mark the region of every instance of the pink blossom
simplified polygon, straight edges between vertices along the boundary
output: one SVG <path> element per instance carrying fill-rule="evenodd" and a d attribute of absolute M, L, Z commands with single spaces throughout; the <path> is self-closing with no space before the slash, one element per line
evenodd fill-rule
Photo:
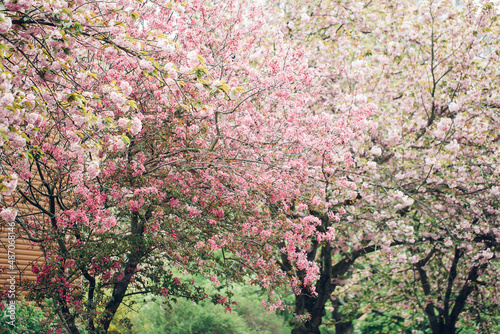
<path fill-rule="evenodd" d="M 164 68 L 168 73 L 170 78 L 172 79 L 176 79 L 178 75 L 178 74 L 175 68 L 173 63 L 167 63 Z"/>
<path fill-rule="evenodd" d="M 212 88 L 217 88 L 222 84 L 221 81 L 217 80 L 214 80 L 211 85 Z"/>
<path fill-rule="evenodd" d="M 493 258 L 494 254 L 494 253 L 489 250 L 485 250 L 481 251 L 481 254 L 484 259 L 488 260 L 492 258 Z"/>
<path fill-rule="evenodd" d="M 450 151 L 455 153 L 459 152 L 460 148 L 460 143 L 459 145 L 456 139 L 453 139 L 449 144 L 445 146 L 445 150 Z"/>
<path fill-rule="evenodd" d="M 374 154 L 376 156 L 377 156 L 381 155 L 382 151 L 380 147 L 376 146 L 374 146 L 373 148 L 372 146 L 371 153 Z"/>
<path fill-rule="evenodd" d="M 175 3 L 172 8 L 175 12 L 179 13 L 183 13 L 185 10 L 185 9 L 183 5 L 179 3 Z"/>
<path fill-rule="evenodd" d="M 416 264 L 420 261 L 419 260 L 418 256 L 415 255 L 411 257 L 410 256 L 410 260 L 412 264 Z"/>
<path fill-rule="evenodd" d="M 199 59 L 198 59 L 196 51 L 192 51 L 188 53 L 187 52 L 186 58 L 187 56 L 188 66 L 190 67 L 194 67 L 199 65 Z"/>
<path fill-rule="evenodd" d="M 450 128 L 452 123 L 452 120 L 448 118 L 441 118 L 439 122 L 437 124 L 437 128 L 435 131 L 435 136 L 438 138 L 443 139 Z"/>
<path fill-rule="evenodd" d="M 397 258 L 399 262 L 404 263 L 407 261 L 407 257 L 406 253 L 402 252 L 398 255 L 398 258 Z"/>
<path fill-rule="evenodd" d="M 212 283 L 217 286 L 221 286 L 219 285 L 221 284 L 217 277 L 217 275 L 213 275 L 211 278 Z"/>
<path fill-rule="evenodd" d="M 113 150 L 117 151 L 121 151 L 125 149 L 126 147 L 126 145 L 122 138 L 118 136 L 115 136 L 112 142 L 112 146 Z"/>
<path fill-rule="evenodd" d="M 216 210 L 216 216 L 219 218 L 223 218 L 224 216 L 224 210 L 221 208 L 220 208 Z"/>
<path fill-rule="evenodd" d="M 174 47 L 168 43 L 168 41 L 164 39 L 160 39 L 158 42 L 157 46 L 167 54 L 169 54 L 175 51 L 175 47 Z"/>
<path fill-rule="evenodd" d="M 9 105 L 14 101 L 14 97 L 12 93 L 6 93 L 0 100 L 0 104 L 1 106 L 5 106 Z"/>
<path fill-rule="evenodd" d="M 448 107 L 450 111 L 450 112 L 454 113 L 458 111 L 459 111 L 460 107 L 460 105 L 454 102 L 451 102 L 448 106 Z"/>
<path fill-rule="evenodd" d="M 10 18 L 3 16 L 5 15 L 0 15 L 0 34 L 4 34 L 9 31 L 12 26 L 12 22 Z"/>
<path fill-rule="evenodd" d="M 117 105 L 123 105 L 126 101 L 126 100 L 125 96 L 114 91 L 113 90 L 110 94 L 110 100 Z"/>
<path fill-rule="evenodd" d="M 120 118 L 118 121 L 118 125 L 123 128 L 126 129 L 128 124 L 129 120 L 125 118 Z"/>
<path fill-rule="evenodd" d="M 29 115 L 28 113 L 27 119 L 28 123 L 33 125 L 37 127 L 40 126 L 40 125 L 43 120 L 43 118 L 40 114 L 36 113 L 30 113 Z"/>
<path fill-rule="evenodd" d="M 137 117 L 134 117 L 132 121 L 132 125 L 130 129 L 130 132 L 134 135 L 138 135 L 142 129 L 142 124 L 141 120 Z"/>
<path fill-rule="evenodd" d="M 176 208 L 178 207 L 180 203 L 178 199 L 172 198 L 169 200 L 169 204 L 172 208 Z"/>
<path fill-rule="evenodd" d="M 121 7 L 125 7 L 125 8 L 129 6 L 131 1 L 132 0 L 118 0 L 116 4 L 117 4 L 117 6 Z"/>
<path fill-rule="evenodd" d="M 100 171 L 98 162 L 92 161 L 87 168 L 87 172 L 89 177 L 89 179 L 93 179 L 99 175 Z"/>
<path fill-rule="evenodd" d="M 5 209 L 5 208 L 0 212 L 0 216 L 8 223 L 16 221 L 15 220 L 18 212 L 11 209 Z"/>
<path fill-rule="evenodd" d="M 301 203 L 297 206 L 297 210 L 300 211 L 307 210 L 308 208 L 307 204 Z"/>
<path fill-rule="evenodd" d="M 133 91 L 133 89 L 130 84 L 126 81 L 122 81 L 120 85 L 120 87 L 122 91 L 123 94 L 129 96 Z"/>
<path fill-rule="evenodd" d="M 369 114 L 371 114 L 376 113 L 374 112 L 378 111 L 378 106 L 373 103 L 370 102 L 365 105 L 365 108 Z"/>
<path fill-rule="evenodd" d="M 10 177 L 10 180 L 7 178 L 3 180 L 2 184 L 6 189 L 5 188 L 2 192 L 2 195 L 10 196 L 16 188 L 18 183 L 18 178 L 17 174 L 13 173 Z"/>
<path fill-rule="evenodd" d="M 62 39 L 62 36 L 60 32 L 56 30 L 54 30 L 51 35 L 51 39 L 52 38 L 56 40 L 58 40 Z"/>
<path fill-rule="evenodd" d="M 129 202 L 129 206 L 132 211 L 136 212 L 140 210 L 141 204 L 140 205 L 139 201 L 131 200 Z"/>
<path fill-rule="evenodd" d="M 305 224 L 311 224 L 315 226 L 317 226 L 321 225 L 321 220 L 314 216 L 310 215 L 308 216 L 307 216 L 302 219 L 302 223 Z"/>
<path fill-rule="evenodd" d="M 30 104 L 33 105 L 35 102 L 35 96 L 32 94 L 27 94 L 25 98 L 25 101 Z"/>
<path fill-rule="evenodd" d="M 18 149 L 24 147 L 26 144 L 26 139 L 24 138 L 20 135 L 16 133 L 12 132 L 8 133 L 8 138 L 10 141 L 11 145 L 13 149 Z"/>
<path fill-rule="evenodd" d="M 213 239 L 209 239 L 211 240 L 208 240 L 208 242 L 210 246 L 211 249 L 213 250 L 217 250 L 221 248 Z"/>
<path fill-rule="evenodd" d="M 140 59 L 139 64 L 141 68 L 142 69 L 148 72 L 150 72 L 154 71 L 154 66 L 152 62 L 150 61 L 145 60 L 141 60 Z"/>
<path fill-rule="evenodd" d="M 75 185 L 81 185 L 83 181 L 83 176 L 82 171 L 78 170 L 70 174 L 71 182 Z"/>

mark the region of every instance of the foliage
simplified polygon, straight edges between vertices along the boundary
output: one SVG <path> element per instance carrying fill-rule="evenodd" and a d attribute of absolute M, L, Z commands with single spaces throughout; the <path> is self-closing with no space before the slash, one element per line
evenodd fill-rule
<path fill-rule="evenodd" d="M 213 309 L 214 305 L 207 305 L 195 307 L 187 302 L 182 301 L 175 305 L 173 312 L 168 314 L 167 323 L 168 332 L 173 334 L 190 333 L 230 333 L 239 334 L 248 333 L 248 328 L 242 319 L 223 312 L 223 308 Z"/>
<path fill-rule="evenodd" d="M 290 332 L 290 328 L 285 325 L 282 318 L 274 314 L 264 311 L 259 301 L 259 297 L 254 289 L 236 286 L 234 298 L 238 300 L 238 304 L 234 306 L 232 312 L 225 311 L 222 306 L 208 303 L 196 304 L 184 299 L 180 300 L 169 308 L 165 309 L 160 299 L 155 301 L 150 296 L 143 300 L 139 300 L 130 308 L 122 306 L 117 313 L 116 318 L 110 326 L 109 333 L 153 333 L 243 333 L 247 334 L 254 333 L 285 334 Z M 124 319 L 129 319 L 124 322 L 132 324 L 129 330 L 123 325 Z"/>
<path fill-rule="evenodd" d="M 388 314 L 371 312 L 363 319 L 356 323 L 360 333 L 387 333 L 387 334 L 391 333 L 418 334 L 431 333 L 430 329 L 426 323 L 418 324 L 414 326 L 409 326 L 405 325 L 405 319 L 402 318 L 395 314 Z"/>
<path fill-rule="evenodd" d="M 197 305 L 185 300 L 180 300 L 175 304 L 171 310 L 163 311 L 163 322 L 162 327 L 156 328 L 157 333 L 259 333 L 250 329 L 250 328 L 241 316 L 235 310 L 230 314 L 224 311 L 223 307 L 205 303 L 201 305 Z M 142 325 L 140 319 L 135 327 L 135 333 L 140 333 L 147 329 L 152 333 L 156 332 Z M 152 305 L 146 305 L 150 311 L 154 306 Z"/>
<path fill-rule="evenodd" d="M 7 334 L 15 334 L 19 333 L 28 334 L 36 334 L 48 332 L 49 325 L 46 320 L 46 316 L 41 309 L 37 307 L 32 303 L 28 302 L 23 299 L 21 299 L 15 302 L 16 307 L 14 327 L 7 323 L 8 319 L 6 317 L 2 309 L 2 317 L 0 320 L 0 332 Z"/>

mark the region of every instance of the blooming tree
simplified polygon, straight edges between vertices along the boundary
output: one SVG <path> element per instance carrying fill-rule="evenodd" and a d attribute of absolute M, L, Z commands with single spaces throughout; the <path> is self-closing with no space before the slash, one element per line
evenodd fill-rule
<path fill-rule="evenodd" d="M 399 110 L 389 118 L 388 113 L 375 120 L 379 130 L 372 138 L 371 160 L 378 163 L 372 175 L 383 182 L 373 182 L 376 192 L 370 199 L 381 204 L 384 210 L 378 210 L 378 219 L 386 222 L 393 232 L 394 239 L 406 240 L 409 244 L 407 253 L 400 254 L 398 262 L 412 269 L 413 276 L 400 278 L 409 288 L 418 282 L 422 290 L 412 292 L 412 302 L 421 307 L 427 316 L 433 333 L 455 333 L 458 321 L 475 324 L 485 331 L 491 323 L 487 315 L 498 306 L 498 266 L 496 259 L 499 238 L 498 203 L 498 114 L 497 79 L 498 45 L 496 29 L 497 14 L 492 4 L 485 2 L 478 5 L 472 3 L 459 11 L 446 2 L 423 3 L 409 12 L 410 19 L 405 18 L 392 33 L 376 37 L 399 42 L 384 50 L 386 55 L 392 53 L 391 75 L 392 87 L 385 88 L 385 102 L 390 110 Z M 383 17 L 397 23 L 396 17 L 401 17 L 401 8 Z M 390 216 L 386 216 L 387 199 L 397 203 Z"/>
<path fill-rule="evenodd" d="M 321 278 L 317 282 L 317 291 L 324 287 L 325 295 L 312 296 L 304 290 L 296 297 L 296 313 L 309 315 L 309 320 L 294 331 L 316 334 L 330 296 L 343 274 L 348 274 L 358 256 L 379 250 L 362 279 L 348 285 L 353 297 L 360 300 L 367 280 L 372 291 L 385 287 L 371 276 L 377 272 L 391 273 L 394 284 L 385 286 L 394 298 L 383 297 L 390 303 L 402 299 L 404 308 L 419 307 L 426 315 L 433 333 L 454 333 L 458 322 L 471 323 L 486 328 L 491 324 L 489 315 L 498 308 L 498 264 L 496 260 L 498 248 L 498 160 L 497 13 L 494 6 L 487 2 L 468 3 L 463 9 L 456 9 L 447 1 L 406 1 L 395 3 L 391 1 L 324 1 L 298 5 L 293 2 L 280 3 L 285 14 L 282 29 L 291 38 L 306 45 L 311 54 L 311 66 L 341 69 L 328 85 L 329 93 L 341 96 L 347 101 L 373 102 L 379 109 L 373 116 L 367 141 L 370 145 L 352 146 L 358 168 L 340 172 L 357 183 L 358 189 L 344 200 L 336 193 L 331 208 L 339 212 L 338 204 L 357 204 L 356 208 L 346 207 L 349 224 L 335 226 L 336 238 L 330 247 L 310 237 L 310 259 L 317 259 Z M 326 222 L 328 209 L 315 216 Z M 336 113 L 345 113 L 345 105 L 332 110 Z M 336 317 L 340 306 L 334 299 Z M 372 302 L 380 298 L 369 295 Z M 342 298 L 340 290 L 334 298 Z M 325 103 L 335 99 L 326 97 Z M 352 201 L 356 195 L 360 201 Z"/>
<path fill-rule="evenodd" d="M 2 222 L 41 248 L 45 264 L 31 267 L 38 281 L 28 286 L 30 298 L 40 301 L 51 297 L 59 319 L 59 332 L 79 333 L 83 329 L 93 333 L 106 332 L 119 306 L 133 294 L 152 293 L 170 298 L 185 297 L 197 301 L 207 298 L 231 308 L 229 285 L 248 277 L 271 292 L 275 287 L 290 284 L 297 289 L 311 289 L 317 277 L 317 265 L 299 249 L 318 224 L 318 219 L 308 215 L 295 222 L 271 211 L 275 207 L 288 211 L 306 183 L 327 181 L 322 176 L 339 166 L 353 165 L 348 143 L 365 127 L 364 120 L 374 107 L 360 105 L 338 118 L 310 105 L 322 94 L 320 75 L 308 65 L 308 55 L 303 48 L 288 43 L 262 8 L 234 1 L 191 1 L 187 3 L 165 1 L 7 1 L 1 13 L 2 89 L 0 122 Z M 171 269 L 200 274 L 212 279 L 214 292 L 206 291 L 192 280 L 182 281 Z M 285 251 L 288 264 L 308 274 L 299 282 L 282 272 L 276 259 Z M 317 236 L 331 241 L 333 231 L 326 230 Z M 340 179 L 335 186 L 343 190 L 351 184 Z M 278 298 L 270 308 L 284 307 Z"/>

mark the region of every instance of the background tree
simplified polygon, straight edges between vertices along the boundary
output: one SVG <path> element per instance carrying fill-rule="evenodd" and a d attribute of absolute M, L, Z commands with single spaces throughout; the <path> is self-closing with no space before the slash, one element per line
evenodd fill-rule
<path fill-rule="evenodd" d="M 435 333 L 454 333 L 458 319 L 472 321 L 486 329 L 491 319 L 491 310 L 498 308 L 497 294 L 496 253 L 498 248 L 497 189 L 498 143 L 497 80 L 497 12 L 489 2 L 471 3 L 459 11 L 446 1 L 393 2 L 379 1 L 324 1 L 297 5 L 293 2 L 280 3 L 285 19 L 282 29 L 289 37 L 306 46 L 311 55 L 311 67 L 342 69 L 325 85 L 330 94 L 343 97 L 347 102 L 332 111 L 341 114 L 355 102 L 373 102 L 380 109 L 374 114 L 367 146 L 353 146 L 353 153 L 359 157 L 356 169 L 338 171 L 339 175 L 346 174 L 360 187 L 349 198 L 333 197 L 336 204 L 358 203 L 356 210 L 348 209 L 349 224 L 335 225 L 336 241 L 327 247 L 311 237 L 310 259 L 318 262 L 328 292 L 315 298 L 304 291 L 297 296 L 296 312 L 312 317 L 295 332 L 316 333 L 330 295 L 338 285 L 332 280 L 348 273 L 357 256 L 380 249 L 385 260 L 382 271 L 402 274 L 389 293 L 394 296 L 404 296 L 404 307 L 420 307 L 427 315 L 431 327 Z M 332 275 L 332 268 L 345 268 L 340 276 Z M 323 105 L 336 99 L 325 96 Z M 415 283 L 419 284 L 422 290 L 414 290 Z M 356 197 L 362 200 L 350 202 Z M 393 246 L 405 244 L 404 248 Z"/>
<path fill-rule="evenodd" d="M 400 280 L 405 283 L 404 290 L 413 304 L 424 310 L 433 333 L 455 333 L 458 321 L 475 323 L 483 332 L 491 325 L 491 310 L 498 309 L 497 288 L 498 266 L 495 255 L 498 250 L 498 179 L 496 170 L 498 163 L 497 131 L 498 127 L 497 70 L 497 12 L 487 1 L 477 5 L 471 3 L 459 12 L 447 2 L 423 2 L 411 11 L 407 5 L 404 18 L 397 6 L 388 7 L 382 16 L 386 21 L 399 22 L 398 29 L 391 29 L 385 41 L 377 39 L 378 45 L 389 45 L 382 53 L 392 59 L 390 73 L 391 86 L 384 87 L 384 97 L 380 103 L 392 112 L 383 114 L 376 120 L 379 131 L 372 138 L 373 144 L 371 152 L 379 166 L 374 176 L 383 182 L 374 182 L 376 193 L 383 194 L 385 201 L 404 202 L 409 197 L 412 204 L 405 208 L 398 205 L 392 206 L 397 210 L 388 210 L 389 202 L 371 218 L 383 220 L 393 231 L 393 239 L 405 240 L 409 243 L 407 257 L 399 252 L 397 261 L 412 269 L 413 275 Z M 413 287 L 417 281 L 422 290 L 415 291 Z"/>

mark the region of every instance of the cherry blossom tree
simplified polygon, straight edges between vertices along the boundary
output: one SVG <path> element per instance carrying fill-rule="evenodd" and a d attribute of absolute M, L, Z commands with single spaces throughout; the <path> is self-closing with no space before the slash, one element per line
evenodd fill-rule
<path fill-rule="evenodd" d="M 472 3 L 459 11 L 445 2 L 420 3 L 411 14 L 415 19 L 402 21 L 395 37 L 400 44 L 391 49 L 397 66 L 392 66 L 393 87 L 386 90 L 386 104 L 399 112 L 389 119 L 388 114 L 376 120 L 382 131 L 372 137 L 374 161 L 384 163 L 373 176 L 381 175 L 384 182 L 379 183 L 377 192 L 386 192 L 388 198 L 398 202 L 407 200 L 409 205 L 399 207 L 385 220 L 394 232 L 394 237 L 409 241 L 408 253 L 400 254 L 399 261 L 412 269 L 414 275 L 402 279 L 409 287 L 418 282 L 422 290 L 414 291 L 412 301 L 426 312 L 433 333 L 456 333 L 457 322 L 474 324 L 484 331 L 491 325 L 489 314 L 498 307 L 498 265 L 495 261 L 499 238 L 498 203 L 498 133 L 497 61 L 498 44 L 495 30 L 497 14 L 492 4 L 486 2 L 476 5 Z M 401 14 L 387 15 L 393 20 Z"/>
<path fill-rule="evenodd" d="M 293 222 L 280 212 L 290 211 L 306 184 L 330 183 L 324 176 L 336 169 L 352 166 L 351 141 L 359 137 L 374 106 L 358 104 L 343 115 L 334 115 L 311 105 L 324 94 L 322 84 L 330 76 L 308 66 L 308 53 L 302 48 L 287 42 L 283 33 L 272 24 L 277 21 L 260 7 L 233 1 L 191 1 L 187 3 L 164 1 L 93 1 L 58 2 L 36 1 L 3 2 L 0 31 L 2 56 L 1 138 L 2 218 L 8 228 L 39 246 L 44 255 L 44 264 L 31 267 L 38 280 L 27 286 L 30 298 L 39 302 L 51 297 L 57 315 L 59 332 L 79 333 L 84 329 L 92 333 L 106 332 L 119 306 L 134 294 L 152 293 L 174 299 L 181 296 L 197 301 L 208 298 L 231 309 L 230 283 L 248 279 L 273 293 L 275 288 L 286 286 L 313 291 L 318 267 L 302 250 L 311 232 L 329 242 L 334 231 L 315 232 L 320 220 L 309 214 Z M 201 274 L 212 279 L 214 291 L 206 291 L 192 279 L 184 281 L 174 275 L 173 269 L 190 274 Z M 300 281 L 285 274 L 276 260 L 286 251 L 286 265 L 306 273 Z M 342 191 L 353 184 L 339 178 L 334 186 Z M 285 307 L 277 296 L 270 308 Z"/>
<path fill-rule="evenodd" d="M 369 281 L 376 271 L 397 275 L 389 289 L 391 296 L 402 297 L 403 308 L 419 307 L 426 315 L 433 333 L 455 333 L 457 324 L 474 324 L 485 330 L 490 324 L 492 311 L 498 309 L 498 265 L 496 261 L 498 248 L 498 162 L 497 11 L 488 1 L 471 3 L 458 10 L 446 1 L 405 1 L 396 3 L 389 1 L 322 2 L 297 5 L 290 1 L 282 4 L 285 22 L 282 28 L 290 37 L 306 45 L 315 61 L 312 66 L 327 66 L 342 69 L 336 78 L 332 78 L 329 87 L 355 100 L 372 102 L 380 108 L 372 120 L 367 146 L 353 146 L 358 168 L 349 172 L 349 179 L 358 183 L 356 208 L 347 208 L 349 216 L 343 235 L 337 227 L 335 245 L 329 251 L 311 252 L 311 259 L 316 258 L 321 268 L 330 266 L 330 257 L 348 273 L 358 254 L 378 250 L 376 265 L 363 277 Z M 321 273 L 330 288 L 326 296 L 314 298 L 304 291 L 298 295 L 296 310 L 298 314 L 310 314 L 310 320 L 295 332 L 316 333 L 329 295 L 337 285 L 329 270 Z M 354 288 L 353 298 L 361 298 L 363 280 L 348 285 Z M 342 108 L 335 108 L 334 112 L 343 113 Z M 312 246 L 317 240 L 310 239 Z"/>

